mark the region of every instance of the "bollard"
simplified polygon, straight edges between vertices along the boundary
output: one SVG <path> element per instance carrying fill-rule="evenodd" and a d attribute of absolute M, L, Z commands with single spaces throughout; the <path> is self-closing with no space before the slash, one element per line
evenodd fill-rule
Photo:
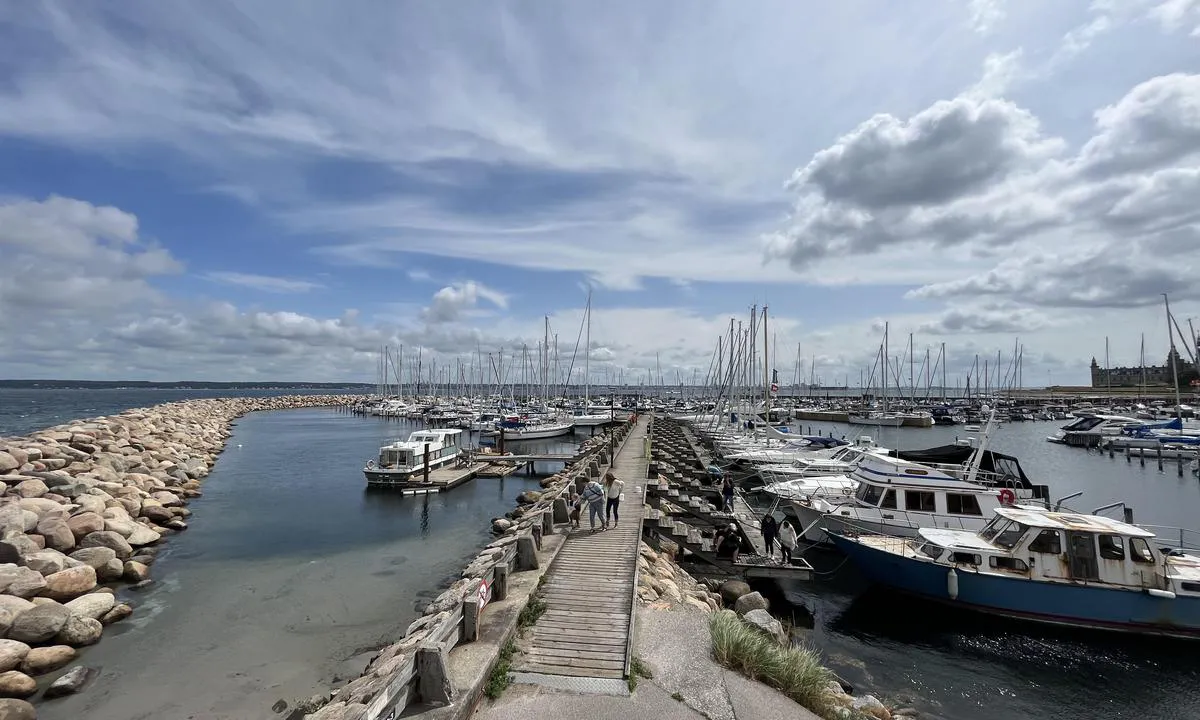
<path fill-rule="evenodd" d="M 1157 455 L 1157 459 L 1158 469 L 1160 472 L 1163 471 L 1163 457 L 1162 450 L 1161 446 L 1156 449 Z"/>
<path fill-rule="evenodd" d="M 1131 451 L 1128 445 L 1125 449 L 1125 457 L 1127 461 L 1127 463 L 1131 463 Z"/>
<path fill-rule="evenodd" d="M 1144 448 L 1139 448 L 1139 454 L 1140 466 L 1144 468 L 1145 464 L 1145 457 Z"/>
<path fill-rule="evenodd" d="M 1184 456 L 1182 451 L 1178 451 L 1178 476 L 1183 478 L 1184 468 Z"/>
<path fill-rule="evenodd" d="M 1112 443 L 1110 442 L 1108 445 L 1108 453 L 1111 460 L 1114 456 L 1114 448 Z"/>

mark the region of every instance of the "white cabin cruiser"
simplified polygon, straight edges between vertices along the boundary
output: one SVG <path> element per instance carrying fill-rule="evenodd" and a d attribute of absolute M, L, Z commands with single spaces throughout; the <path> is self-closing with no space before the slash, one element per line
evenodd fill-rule
<path fill-rule="evenodd" d="M 461 442 L 463 430 L 455 428 L 421 430 L 413 432 L 406 441 L 397 441 L 380 448 L 378 459 L 367 461 L 364 471 L 368 485 L 386 486 L 410 484 L 415 476 L 422 476 L 427 466 L 431 470 L 456 462 L 463 450 Z"/>
<path fill-rule="evenodd" d="M 1144 424 L 1142 420 L 1130 416 L 1118 415 L 1097 414 L 1079 417 L 1071 423 L 1063 427 L 1054 435 L 1046 438 L 1048 442 L 1060 444 L 1098 444 L 1102 438 L 1122 435 L 1126 428 L 1140 426 Z"/>

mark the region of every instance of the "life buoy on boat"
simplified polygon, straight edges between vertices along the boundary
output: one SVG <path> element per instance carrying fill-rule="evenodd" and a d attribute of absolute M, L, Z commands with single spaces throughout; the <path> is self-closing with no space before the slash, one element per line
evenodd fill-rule
<path fill-rule="evenodd" d="M 841 491 L 843 495 L 848 496 L 852 496 L 855 490 L 851 487 L 843 487 Z"/>
<path fill-rule="evenodd" d="M 999 491 L 999 499 L 1002 505 L 1011 505 L 1015 503 L 1016 495 L 1011 489 L 1005 488 Z"/>
<path fill-rule="evenodd" d="M 374 469 L 375 467 L 375 461 L 373 460 L 369 460 L 366 464 L 366 468 L 369 469 Z"/>

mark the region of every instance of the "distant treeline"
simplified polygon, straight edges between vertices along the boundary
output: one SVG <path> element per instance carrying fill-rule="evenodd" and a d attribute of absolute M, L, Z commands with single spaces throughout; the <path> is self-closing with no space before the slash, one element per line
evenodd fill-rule
<path fill-rule="evenodd" d="M 374 388 L 374 384 L 360 383 L 281 382 L 233 382 L 187 381 L 164 382 L 142 381 L 36 380 L 0 380 L 0 388 L 33 389 L 142 389 L 249 390 L 298 389 L 344 390 L 361 390 Z"/>

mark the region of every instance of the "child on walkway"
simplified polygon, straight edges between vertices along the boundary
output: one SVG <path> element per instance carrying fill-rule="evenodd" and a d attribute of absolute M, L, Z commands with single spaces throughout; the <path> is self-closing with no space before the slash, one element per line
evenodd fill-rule
<path fill-rule="evenodd" d="M 578 493 L 572 493 L 570 498 L 569 507 L 569 520 L 572 527 L 576 529 L 580 529 L 580 524 L 582 509 L 582 499 Z"/>

